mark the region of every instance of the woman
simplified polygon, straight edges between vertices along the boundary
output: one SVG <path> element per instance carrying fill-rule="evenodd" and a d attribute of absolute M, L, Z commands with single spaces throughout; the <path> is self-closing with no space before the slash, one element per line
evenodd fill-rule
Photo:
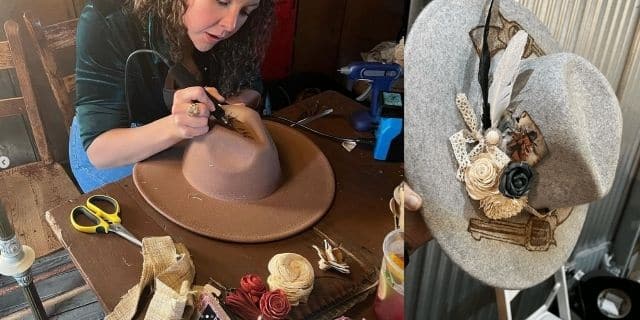
<path fill-rule="evenodd" d="M 71 127 L 69 153 L 72 170 L 82 190 L 87 192 L 131 174 L 132 164 L 145 159 L 181 141 L 208 133 L 208 115 L 215 108 L 202 87 L 190 87 L 176 90 L 173 78 L 168 75 L 169 65 L 180 63 L 190 71 L 190 75 L 205 86 L 207 91 L 220 102 L 231 104 L 239 103 L 254 107 L 259 104 L 262 87 L 259 73 L 270 31 L 273 13 L 273 0 L 89 0 L 79 19 L 77 34 L 76 93 L 76 114 Z"/>

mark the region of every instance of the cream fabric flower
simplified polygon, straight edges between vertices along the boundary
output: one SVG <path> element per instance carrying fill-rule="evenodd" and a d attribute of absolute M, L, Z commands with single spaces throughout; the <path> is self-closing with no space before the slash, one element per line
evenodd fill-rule
<path fill-rule="evenodd" d="M 480 200 L 480 206 L 488 218 L 495 220 L 505 219 L 519 214 L 523 209 L 527 203 L 527 197 L 522 197 L 517 199 L 513 199 L 506 197 L 501 194 L 494 194 Z"/>
<path fill-rule="evenodd" d="M 466 189 L 471 198 L 475 200 L 481 200 L 491 195 L 497 194 L 499 193 L 498 186 L 500 178 L 500 169 L 489 153 L 481 153 L 466 169 L 464 175 Z"/>
<path fill-rule="evenodd" d="M 270 274 L 267 280 L 270 290 L 280 289 L 284 291 L 288 299 L 292 306 L 296 306 L 301 302 L 306 303 L 313 288 L 314 280 L 314 272 L 313 267 L 307 259 L 300 255 L 293 253 L 276 254 L 268 263 L 268 269 Z"/>

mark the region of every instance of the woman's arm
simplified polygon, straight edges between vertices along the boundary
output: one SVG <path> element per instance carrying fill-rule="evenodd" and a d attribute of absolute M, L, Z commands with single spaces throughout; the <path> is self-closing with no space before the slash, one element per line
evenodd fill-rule
<path fill-rule="evenodd" d="M 104 168 L 120 166 L 134 163 L 145 159 L 177 143 L 182 139 L 174 132 L 171 129 L 172 116 L 168 116 L 143 126 L 134 128 L 118 128 L 107 131 L 97 137 L 91 144 L 87 150 L 87 154 L 92 164 L 98 168 Z"/>
<path fill-rule="evenodd" d="M 206 95 L 202 87 L 192 87 L 175 91 L 173 102 L 172 114 L 143 126 L 134 128 L 114 128 L 99 135 L 88 147 L 87 154 L 92 164 L 99 168 L 114 167 L 134 163 L 145 159 L 172 146 L 182 140 L 202 135 L 209 131 L 208 120 L 210 112 L 214 107 L 212 103 Z M 187 111 L 193 101 L 199 101 L 198 106 L 199 112 L 197 116 L 190 116 Z M 218 99 L 222 99 L 221 95 L 210 91 Z"/>

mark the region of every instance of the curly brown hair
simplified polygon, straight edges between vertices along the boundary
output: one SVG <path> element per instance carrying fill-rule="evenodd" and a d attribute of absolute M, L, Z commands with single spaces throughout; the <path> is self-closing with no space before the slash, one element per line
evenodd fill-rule
<path fill-rule="evenodd" d="M 263 58 L 270 39 L 274 13 L 274 0 L 260 0 L 259 6 L 250 14 L 245 23 L 233 36 L 219 43 L 209 51 L 219 64 L 218 71 L 217 88 L 222 95 L 226 96 L 235 95 L 241 88 L 258 79 Z M 158 21 L 162 21 L 162 31 L 169 45 L 171 60 L 176 61 L 181 61 L 183 52 L 182 48 L 186 45 L 192 45 L 187 36 L 187 31 L 183 24 L 182 19 L 186 9 L 186 0 L 127 0 L 129 7 L 137 18 L 141 21 L 145 21 L 151 15 Z"/>

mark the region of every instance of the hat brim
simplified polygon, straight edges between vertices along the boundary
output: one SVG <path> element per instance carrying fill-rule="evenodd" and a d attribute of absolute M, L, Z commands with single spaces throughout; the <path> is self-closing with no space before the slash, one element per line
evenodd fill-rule
<path fill-rule="evenodd" d="M 133 171 L 133 179 L 136 186 L 146 201 L 161 214 L 173 222 L 195 233 L 212 238 L 234 242 L 253 243 L 273 241 L 294 235 L 310 227 L 322 218 L 332 204 L 335 191 L 335 178 L 329 161 L 315 144 L 303 134 L 287 126 L 274 122 L 264 121 L 265 126 L 270 133 L 278 151 L 282 174 L 279 188 L 272 194 L 259 200 L 247 202 L 221 200 L 208 197 L 191 186 L 182 173 L 182 159 L 184 147 L 178 146 L 171 148 L 135 165 Z"/>
<path fill-rule="evenodd" d="M 578 239 L 586 217 L 587 204 L 565 209 L 561 219 L 551 218 L 548 223 L 532 220 L 529 214 L 524 213 L 505 221 L 489 221 L 479 209 L 479 203 L 470 199 L 463 184 L 456 179 L 457 163 L 448 137 L 466 127 L 454 103 L 456 93 L 463 92 L 470 98 L 476 114 L 481 114 L 477 102 L 481 96 L 477 78 L 478 58 L 469 35 L 469 31 L 484 23 L 487 2 L 478 0 L 432 1 L 414 23 L 406 48 L 405 95 L 406 141 L 405 152 L 407 181 L 423 199 L 423 216 L 433 236 L 450 259 L 475 278 L 491 286 L 507 289 L 521 289 L 533 286 L 553 275 L 568 259 Z M 545 54 L 557 53 L 557 46 L 542 24 L 527 10 L 517 3 L 503 0 L 497 8 L 509 23 L 517 22 L 535 41 Z M 521 97 L 527 96 L 524 89 Z"/>

